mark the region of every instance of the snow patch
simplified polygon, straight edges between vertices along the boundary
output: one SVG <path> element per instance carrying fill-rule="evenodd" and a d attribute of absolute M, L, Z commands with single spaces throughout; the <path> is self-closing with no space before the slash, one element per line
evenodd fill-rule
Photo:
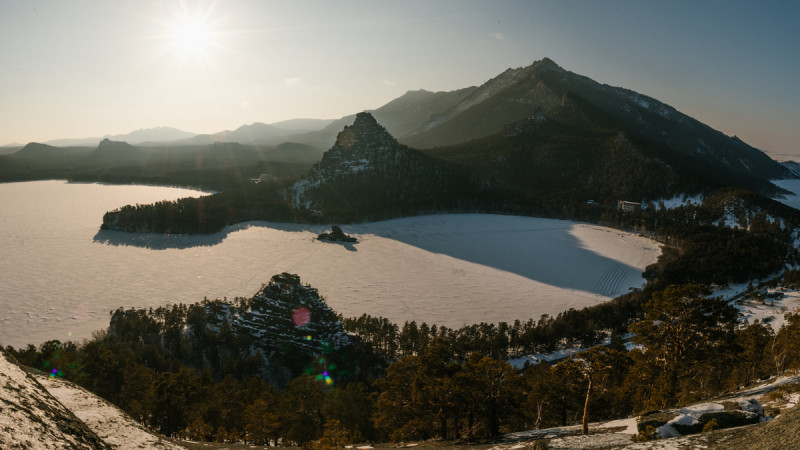
<path fill-rule="evenodd" d="M 774 198 L 777 201 L 796 209 L 800 209 L 800 179 L 786 179 L 784 180 L 771 180 L 771 182 L 780 188 L 785 189 L 793 194 L 781 195 Z"/>
<path fill-rule="evenodd" d="M 662 207 L 668 209 L 672 209 L 683 206 L 692 205 L 701 205 L 703 201 L 703 196 L 699 194 L 693 196 L 689 196 L 684 194 L 667 199 L 660 199 L 653 202 L 657 207 Z"/>
<path fill-rule="evenodd" d="M 637 422 L 636 417 L 630 417 L 632 418 L 620 419 L 608 422 L 601 424 L 598 428 L 604 429 L 625 427 L 625 430 L 620 432 L 621 433 L 631 435 L 637 435 L 638 433 Z"/>
<path fill-rule="evenodd" d="M 767 291 L 767 295 L 762 299 L 747 298 L 734 305 L 741 314 L 740 321 L 747 320 L 752 323 L 757 320 L 766 325 L 770 326 L 776 332 L 782 327 L 788 323 L 786 315 L 800 310 L 800 292 L 793 290 L 775 290 L 771 291 Z"/>

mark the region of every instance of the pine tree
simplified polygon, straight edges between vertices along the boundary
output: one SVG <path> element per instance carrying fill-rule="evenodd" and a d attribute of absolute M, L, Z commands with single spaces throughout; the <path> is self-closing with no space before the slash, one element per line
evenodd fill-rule
<path fill-rule="evenodd" d="M 276 407 L 274 399 L 270 402 L 263 398 L 257 398 L 254 402 L 247 407 L 243 416 L 244 426 L 250 440 L 255 444 L 266 444 L 276 433 L 279 429 L 281 424 L 275 411 Z"/>
<path fill-rule="evenodd" d="M 517 400 L 522 396 L 522 379 L 508 363 L 496 360 L 489 357 L 472 354 L 457 375 L 462 394 L 467 400 L 470 415 L 474 415 L 483 425 L 489 436 L 497 436 L 500 432 L 500 426 L 506 418 L 514 414 Z"/>
<path fill-rule="evenodd" d="M 633 339 L 635 343 L 643 346 L 649 363 L 661 366 L 665 377 L 661 380 L 663 392 L 661 408 L 677 402 L 681 389 L 681 381 L 692 377 L 692 374 L 707 376 L 708 368 L 697 364 L 697 360 L 709 363 L 720 358 L 725 358 L 733 352 L 734 334 L 738 314 L 737 310 L 720 297 L 707 297 L 711 293 L 707 287 L 695 284 L 671 285 L 663 291 L 655 292 L 645 307 L 646 314 L 644 319 L 632 325 L 630 329 L 635 335 Z"/>
<path fill-rule="evenodd" d="M 578 354 L 572 362 L 576 364 L 578 370 L 583 376 L 587 384 L 582 420 L 582 435 L 588 434 L 588 427 L 591 403 L 597 392 L 607 389 L 613 381 L 619 381 L 627 371 L 630 361 L 625 354 L 613 349 L 603 346 L 598 346 Z"/>

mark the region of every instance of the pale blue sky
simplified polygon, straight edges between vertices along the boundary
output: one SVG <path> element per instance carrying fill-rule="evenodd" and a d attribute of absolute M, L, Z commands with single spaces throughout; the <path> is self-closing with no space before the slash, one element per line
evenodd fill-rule
<path fill-rule="evenodd" d="M 115 134 L 164 125 L 199 133 L 215 132 L 254 122 L 273 122 L 293 118 L 334 118 L 382 105 L 411 89 L 451 90 L 482 83 L 510 67 L 521 67 L 548 56 L 566 69 L 612 85 L 626 87 L 661 100 L 727 134 L 734 135 L 774 155 L 800 154 L 800 10 L 798 2 L 601 0 L 595 1 L 328 1 L 324 2 L 223 0 L 207 2 L 142 1 L 0 1 L 0 144 Z M 181 23 L 188 19 L 201 22 L 198 49 L 175 38 Z"/>

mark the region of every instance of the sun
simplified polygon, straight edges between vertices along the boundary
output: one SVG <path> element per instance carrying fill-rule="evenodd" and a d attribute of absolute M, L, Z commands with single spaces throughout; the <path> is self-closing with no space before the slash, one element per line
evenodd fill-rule
<path fill-rule="evenodd" d="M 173 32 L 173 39 L 174 43 L 181 52 L 191 54 L 200 55 L 206 52 L 211 40 L 212 34 L 210 28 L 202 20 L 187 18 L 178 23 Z"/>

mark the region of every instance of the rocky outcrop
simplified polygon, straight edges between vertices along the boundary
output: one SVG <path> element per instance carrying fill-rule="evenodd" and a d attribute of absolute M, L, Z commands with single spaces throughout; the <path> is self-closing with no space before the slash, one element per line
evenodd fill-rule
<path fill-rule="evenodd" d="M 800 409 L 796 406 L 772 420 L 754 427 L 745 427 L 726 431 L 713 447 L 718 449 L 733 450 L 748 448 L 771 449 L 779 450 L 795 448 L 800 440 Z"/>
<path fill-rule="evenodd" d="M 121 162 L 125 162 L 135 160 L 141 156 L 141 151 L 126 142 L 118 141 L 113 141 L 107 138 L 101 141 L 98 146 L 87 158 L 93 160 L 100 162 L 104 162 L 117 164 Z"/>
<path fill-rule="evenodd" d="M 386 171 L 391 169 L 391 165 L 399 163 L 406 150 L 367 112 L 358 113 L 353 124 L 345 127 L 338 135 L 335 143 L 323 156 L 321 161 L 313 167 L 305 177 L 293 185 L 288 191 L 291 200 L 295 207 L 308 207 L 319 203 L 326 186 L 362 172 Z"/>
<path fill-rule="evenodd" d="M 344 233 L 339 226 L 333 225 L 331 228 L 331 232 L 325 232 L 318 235 L 317 239 L 323 241 L 334 242 L 353 243 L 357 242 L 357 239 Z"/>
<path fill-rule="evenodd" d="M 323 156 L 321 161 L 317 164 L 301 179 L 284 191 L 284 197 L 296 208 L 321 212 L 324 218 L 332 221 L 344 216 L 348 221 L 359 220 L 373 220 L 453 207 L 457 196 L 469 191 L 465 187 L 470 181 L 449 165 L 399 143 L 369 113 L 363 112 L 357 115 L 352 125 L 346 127 L 338 134 L 336 142 Z"/>
<path fill-rule="evenodd" d="M 237 334 L 246 336 L 253 341 L 253 350 L 259 350 L 268 358 L 283 355 L 291 355 L 295 357 L 300 353 L 309 355 L 322 354 L 349 344 L 349 340 L 335 314 L 326 304 L 316 289 L 301 282 L 298 275 L 283 273 L 273 277 L 246 305 L 244 309 L 237 312 L 233 320 L 232 325 Z"/>
<path fill-rule="evenodd" d="M 690 406 L 685 408 L 675 410 L 653 411 L 644 414 L 637 418 L 637 428 L 639 432 L 646 431 L 648 427 L 655 428 L 661 437 L 670 437 L 700 433 L 710 423 L 714 422 L 713 429 L 720 429 L 736 427 L 758 423 L 767 420 L 761 405 L 756 399 L 748 399 L 735 402 L 710 403 Z"/>

